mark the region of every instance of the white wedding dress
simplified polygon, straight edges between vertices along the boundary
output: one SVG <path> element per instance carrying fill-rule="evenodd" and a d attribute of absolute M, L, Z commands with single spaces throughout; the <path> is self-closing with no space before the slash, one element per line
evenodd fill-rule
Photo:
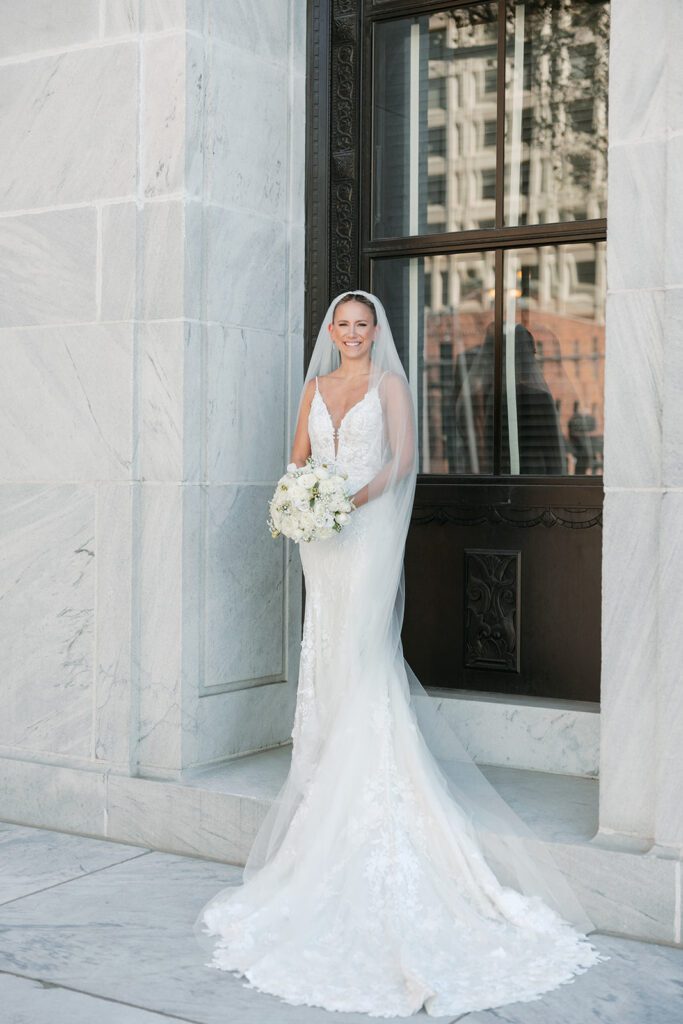
<path fill-rule="evenodd" d="M 453 797 L 414 717 L 402 661 L 391 648 L 383 659 L 363 659 L 363 636 L 349 635 L 350 612 L 363 606 L 364 563 L 374 554 L 367 546 L 368 525 L 383 512 L 383 497 L 354 511 L 347 526 L 331 539 L 299 545 L 306 584 L 306 605 L 290 773 L 255 843 L 254 865 L 241 886 L 220 891 L 202 910 L 195 925 L 196 937 L 211 935 L 211 966 L 245 975 L 252 986 L 289 1002 L 384 1017 L 409 1016 L 424 1007 L 430 1016 L 451 1016 L 534 998 L 579 974 L 602 958 L 585 938 L 537 897 L 528 897 L 501 883 L 484 857 L 471 821 Z M 383 464 L 382 402 L 376 385 L 346 414 L 336 434 L 317 382 L 308 422 L 313 456 L 337 460 L 349 473 L 352 494 L 370 480 Z"/>

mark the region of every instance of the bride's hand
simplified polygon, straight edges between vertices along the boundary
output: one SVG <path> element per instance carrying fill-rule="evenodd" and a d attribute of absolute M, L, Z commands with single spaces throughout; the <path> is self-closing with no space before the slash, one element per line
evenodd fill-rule
<path fill-rule="evenodd" d="M 357 509 L 368 502 L 368 488 L 367 485 L 351 496 L 351 500 L 355 509 Z"/>

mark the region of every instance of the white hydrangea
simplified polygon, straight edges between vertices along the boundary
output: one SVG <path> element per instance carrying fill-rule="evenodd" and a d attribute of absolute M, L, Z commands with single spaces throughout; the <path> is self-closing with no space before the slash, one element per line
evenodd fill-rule
<path fill-rule="evenodd" d="M 303 468 L 290 463 L 285 474 L 278 482 L 269 505 L 268 525 L 273 537 L 284 535 L 297 542 L 325 539 L 339 532 L 349 520 L 349 514 L 354 508 L 347 482 L 349 474 L 328 462 L 317 462 L 310 456 Z"/>

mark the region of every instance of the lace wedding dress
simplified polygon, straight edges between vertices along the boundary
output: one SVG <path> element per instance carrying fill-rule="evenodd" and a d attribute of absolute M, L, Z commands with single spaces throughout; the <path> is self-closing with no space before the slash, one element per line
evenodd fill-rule
<path fill-rule="evenodd" d="M 424 1007 L 431 1016 L 455 1015 L 537 998 L 602 959 L 586 938 L 540 899 L 502 884 L 485 858 L 469 814 L 456 801 L 421 732 L 412 709 L 402 656 L 390 647 L 369 659 L 359 622 L 372 613 L 364 587 L 366 562 L 373 558 L 378 534 L 370 526 L 385 513 L 382 496 L 353 512 L 348 525 L 330 540 L 299 545 L 306 584 L 306 604 L 290 773 L 259 834 L 241 886 L 223 890 L 203 907 L 195 926 L 196 936 L 211 936 L 211 966 L 246 976 L 250 985 L 290 1002 L 384 1017 L 410 1016 Z M 308 426 L 313 456 L 338 461 L 349 473 L 352 494 L 369 481 L 382 465 L 385 448 L 380 379 L 346 415 L 336 431 L 316 379 Z"/>

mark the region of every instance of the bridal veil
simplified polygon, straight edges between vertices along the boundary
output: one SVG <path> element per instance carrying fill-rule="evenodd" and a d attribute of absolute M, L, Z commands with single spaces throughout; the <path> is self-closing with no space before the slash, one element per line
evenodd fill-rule
<path fill-rule="evenodd" d="M 343 714 L 348 728 L 353 730 L 356 699 L 359 715 L 367 705 L 367 688 L 381 688 L 389 671 L 393 686 L 400 686 L 406 699 L 399 703 L 428 748 L 430 768 L 437 784 L 448 791 L 478 842 L 485 858 L 501 884 L 542 901 L 585 935 L 594 927 L 578 897 L 544 845 L 498 793 L 472 759 L 460 737 L 438 711 L 439 699 L 428 694 L 403 658 L 401 635 L 404 610 L 404 549 L 413 506 L 418 466 L 416 416 L 410 388 L 381 300 L 370 293 L 357 290 L 351 294 L 367 298 L 376 311 L 377 329 L 371 356 L 371 374 L 368 389 L 378 388 L 385 430 L 384 465 L 369 483 L 369 503 L 351 515 L 365 515 L 365 542 L 372 556 L 362 561 L 362 578 L 353 589 L 358 598 L 348 611 L 349 619 L 339 671 L 345 675 Z M 247 882 L 274 858 L 306 793 L 308 777 L 293 767 L 259 827 L 244 868 L 242 881 Z M 346 292 L 332 300 L 320 329 L 306 374 L 300 407 L 307 382 L 324 375 L 339 367 L 339 353 L 328 332 L 335 308 Z M 344 748 L 339 749 L 339 786 L 343 788 Z M 318 824 L 320 842 L 324 844 L 328 825 L 323 819 Z M 353 680 L 362 680 L 363 694 L 358 694 Z M 196 926 L 197 939 L 211 944 Z"/>

